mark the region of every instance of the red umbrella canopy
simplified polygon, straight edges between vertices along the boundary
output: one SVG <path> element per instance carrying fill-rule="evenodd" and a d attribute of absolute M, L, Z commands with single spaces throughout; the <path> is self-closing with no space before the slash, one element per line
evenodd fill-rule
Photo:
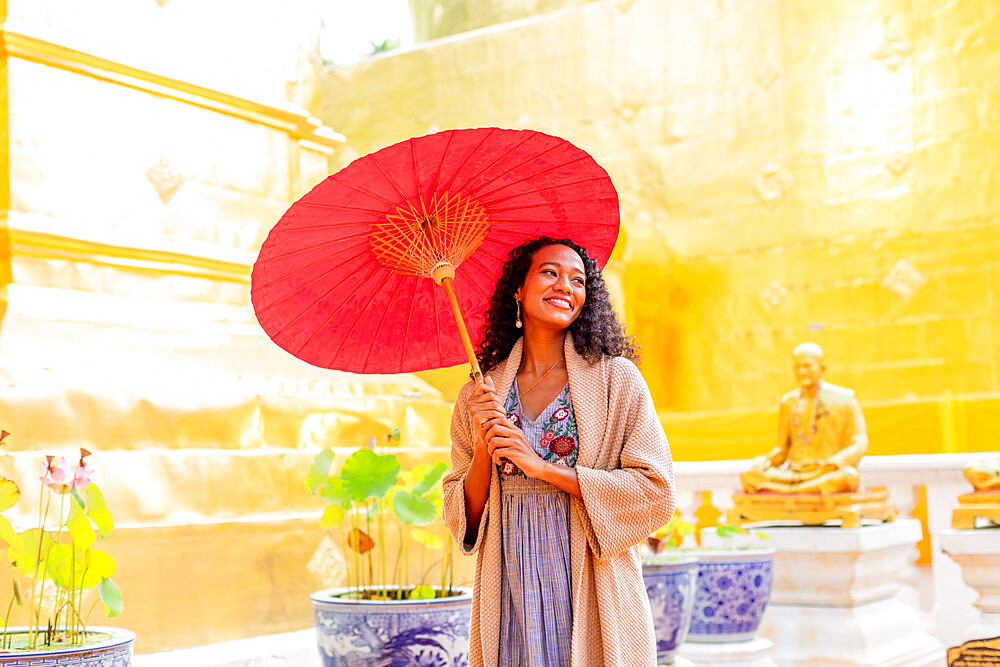
<path fill-rule="evenodd" d="M 541 235 L 570 238 L 585 248 L 603 269 L 619 234 L 618 196 L 608 175 L 587 153 L 561 138 L 535 131 L 484 128 L 445 131 L 400 142 L 361 158 L 324 180 L 291 206 L 267 236 L 252 271 L 251 298 L 259 323 L 275 343 L 300 359 L 320 367 L 362 373 L 410 372 L 456 365 L 467 359 L 446 294 L 428 278 L 433 267 L 445 262 L 455 267 L 454 289 L 474 343 L 479 343 L 490 296 L 511 248 Z"/>

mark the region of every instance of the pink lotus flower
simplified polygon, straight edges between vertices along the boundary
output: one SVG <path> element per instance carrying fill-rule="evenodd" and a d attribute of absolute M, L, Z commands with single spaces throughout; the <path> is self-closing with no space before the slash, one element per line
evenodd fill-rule
<path fill-rule="evenodd" d="M 73 477 L 70 473 L 70 469 L 65 457 L 60 457 L 59 465 L 53 465 L 54 456 L 46 456 L 47 462 L 42 475 L 41 480 L 43 484 L 58 493 L 63 494 L 67 493 L 72 489 Z"/>
<path fill-rule="evenodd" d="M 76 470 L 73 481 L 73 488 L 79 491 L 84 489 L 89 485 L 93 471 L 92 469 L 85 467 L 85 465 L 80 465 Z"/>

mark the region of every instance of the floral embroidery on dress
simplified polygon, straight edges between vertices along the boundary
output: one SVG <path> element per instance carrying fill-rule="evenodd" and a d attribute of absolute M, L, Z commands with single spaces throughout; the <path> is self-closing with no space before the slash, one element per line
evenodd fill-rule
<path fill-rule="evenodd" d="M 574 467 L 578 457 L 578 448 L 575 416 L 570 398 L 568 384 L 543 413 L 548 412 L 554 405 L 555 409 L 544 420 L 534 424 L 543 435 L 538 443 L 531 442 L 532 446 L 542 459 L 548 461 L 569 467 Z M 505 405 L 508 418 L 516 427 L 523 428 L 522 424 L 527 421 L 523 416 L 515 382 L 508 395 Z M 505 460 L 499 467 L 501 473 L 508 476 L 525 474 L 512 462 Z"/>

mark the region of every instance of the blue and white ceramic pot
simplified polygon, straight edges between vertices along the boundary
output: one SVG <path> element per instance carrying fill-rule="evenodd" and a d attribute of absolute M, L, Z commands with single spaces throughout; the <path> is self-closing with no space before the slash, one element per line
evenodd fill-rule
<path fill-rule="evenodd" d="M 461 594 L 444 598 L 390 601 L 378 600 L 357 600 L 338 597 L 350 589 L 334 588 L 311 594 L 319 651 L 324 667 L 380 667 L 384 665 L 398 665 L 464 667 L 468 664 L 472 592 L 469 588 L 454 589 Z"/>
<path fill-rule="evenodd" d="M 774 548 L 738 550 L 697 550 L 698 574 L 690 628 L 687 640 L 693 642 L 734 642 L 752 639 L 760 623 L 771 592 Z"/>
<path fill-rule="evenodd" d="M 657 657 L 657 664 L 669 664 L 673 661 L 678 649 L 687 636 L 694 600 L 695 585 L 698 573 L 697 558 L 684 557 L 671 560 L 643 562 L 643 577 L 652 612 L 656 637 Z"/>
<path fill-rule="evenodd" d="M 108 637 L 84 646 L 35 650 L 31 651 L 21 650 L 6 652 L 0 651 L 0 665 L 13 665 L 28 667 L 130 667 L 132 663 L 133 647 L 137 635 L 133 632 L 118 628 L 87 626 L 88 633 L 99 633 Z M 26 630 L 23 628 L 10 628 L 8 632 L 16 632 Z"/>

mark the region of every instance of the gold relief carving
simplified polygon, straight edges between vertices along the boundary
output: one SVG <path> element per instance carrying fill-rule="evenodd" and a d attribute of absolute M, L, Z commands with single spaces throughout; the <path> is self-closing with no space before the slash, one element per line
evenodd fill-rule
<path fill-rule="evenodd" d="M 183 175 L 172 165 L 166 155 L 161 155 L 144 173 L 158 194 L 165 206 L 184 183 Z"/>
<path fill-rule="evenodd" d="M 71 48 L 36 35 L 20 22 L 8 18 L 3 24 L 2 38 L 7 56 L 18 58 L 143 91 L 161 97 L 186 103 L 285 131 L 294 139 L 307 141 L 327 155 L 344 142 L 345 138 L 302 109 L 289 105 L 274 105 L 262 103 L 134 67 L 93 54 Z"/>
<path fill-rule="evenodd" d="M 789 292 L 782 284 L 775 280 L 770 283 L 761 293 L 761 298 L 768 304 L 773 307 L 777 307 L 783 303 Z"/>
<path fill-rule="evenodd" d="M 757 198 L 766 205 L 773 208 L 794 183 L 794 178 L 785 171 L 776 165 L 770 163 L 765 165 L 760 174 L 753 178 L 750 183 Z"/>
<path fill-rule="evenodd" d="M 910 158 L 908 154 L 900 152 L 894 152 L 885 163 L 886 168 L 894 175 L 899 176 L 910 166 Z"/>
<path fill-rule="evenodd" d="M 928 282 L 926 278 L 913 264 L 904 258 L 899 260 L 892 268 L 882 282 L 883 286 L 891 290 L 906 303 Z"/>
<path fill-rule="evenodd" d="M 765 90 L 770 89 L 780 76 L 779 70 L 773 64 L 768 64 L 759 71 L 755 77 L 755 81 Z"/>
<path fill-rule="evenodd" d="M 614 108 L 615 112 L 627 122 L 631 122 L 635 117 L 644 105 L 645 101 L 639 93 L 632 86 L 627 86 L 620 90 Z"/>
<path fill-rule="evenodd" d="M 632 7 L 635 4 L 636 0 L 616 0 L 615 4 L 618 10 L 622 13 L 627 13 Z"/>
<path fill-rule="evenodd" d="M 878 60 L 890 70 L 896 72 L 902 65 L 912 52 L 912 47 L 909 41 L 901 36 L 892 33 L 888 33 L 881 45 L 873 52 L 873 57 Z"/>

